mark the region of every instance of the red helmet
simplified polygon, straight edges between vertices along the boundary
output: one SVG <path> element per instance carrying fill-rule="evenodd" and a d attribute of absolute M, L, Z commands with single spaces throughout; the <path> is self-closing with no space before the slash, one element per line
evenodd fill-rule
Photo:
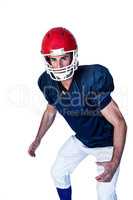
<path fill-rule="evenodd" d="M 76 41 L 74 37 L 70 31 L 66 29 L 61 27 L 56 27 L 58 28 L 53 28 L 48 31 L 44 37 L 42 43 L 41 49 L 41 53 L 45 55 L 47 54 L 51 54 L 51 52 L 52 50 L 63 49 L 65 53 L 66 52 L 76 50 L 77 50 L 77 45 Z"/>
<path fill-rule="evenodd" d="M 50 29 L 45 35 L 42 41 L 41 49 L 41 53 L 43 54 L 45 58 L 48 56 L 56 56 L 63 55 L 72 51 L 73 55 L 72 61 L 70 65 L 59 69 L 52 68 L 51 64 L 47 62 L 47 59 L 45 59 L 46 63 L 46 69 L 48 74 L 50 74 L 51 78 L 58 81 L 65 80 L 73 76 L 74 72 L 77 68 L 78 64 L 77 57 L 77 49 L 78 51 L 77 43 L 72 33 L 68 30 L 62 27 L 57 27 Z"/>

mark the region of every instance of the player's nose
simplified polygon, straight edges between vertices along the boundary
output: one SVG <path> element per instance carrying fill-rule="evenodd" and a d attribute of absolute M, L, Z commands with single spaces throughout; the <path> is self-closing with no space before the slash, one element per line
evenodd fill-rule
<path fill-rule="evenodd" d="M 63 64 L 61 59 L 59 59 L 58 61 L 57 59 L 56 66 L 58 68 L 64 67 L 63 66 Z"/>

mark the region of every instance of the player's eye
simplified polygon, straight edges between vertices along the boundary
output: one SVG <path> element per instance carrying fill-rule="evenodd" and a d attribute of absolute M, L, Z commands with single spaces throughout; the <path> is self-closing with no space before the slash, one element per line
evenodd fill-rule
<path fill-rule="evenodd" d="M 55 62 L 56 60 L 56 58 L 50 58 L 51 63 L 52 62 Z"/>
<path fill-rule="evenodd" d="M 60 59 L 64 60 L 67 60 L 69 56 L 67 54 L 66 56 L 64 56 Z"/>

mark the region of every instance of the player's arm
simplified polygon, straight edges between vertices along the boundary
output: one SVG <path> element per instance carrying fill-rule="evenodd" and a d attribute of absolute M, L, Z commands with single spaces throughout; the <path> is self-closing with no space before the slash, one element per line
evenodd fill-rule
<path fill-rule="evenodd" d="M 112 160 L 114 162 L 118 165 L 119 165 L 122 155 L 125 143 L 127 128 L 125 120 L 120 111 L 117 104 L 112 100 L 108 106 L 107 106 L 102 110 L 101 111 L 102 115 L 113 125 L 114 129 L 114 133 L 113 142 L 114 150 Z"/>
<path fill-rule="evenodd" d="M 110 162 L 96 163 L 99 165 L 103 165 L 105 169 L 104 173 L 100 175 L 97 177 L 96 178 L 98 181 L 107 182 L 111 180 L 116 170 L 120 163 L 124 147 L 126 138 L 127 126 L 123 116 L 122 115 L 116 103 L 112 100 L 106 107 L 101 110 L 102 115 L 113 125 L 114 129 L 113 146 L 114 147 L 113 154 L 112 158 Z"/>
<path fill-rule="evenodd" d="M 45 134 L 48 129 L 49 129 L 53 122 L 55 118 L 56 114 L 57 111 L 56 111 L 55 107 L 49 104 L 48 104 L 46 109 L 42 117 L 42 118 L 39 128 L 38 133 L 35 139 L 36 140 L 40 142 L 42 138 Z"/>
<path fill-rule="evenodd" d="M 48 129 L 49 129 L 53 122 L 55 118 L 56 114 L 57 111 L 56 111 L 55 107 L 49 104 L 48 104 L 46 109 L 42 117 L 40 124 L 39 129 L 34 141 L 32 143 L 29 148 L 28 152 L 31 156 L 35 156 L 35 151 L 39 145 L 41 141 L 41 140 L 46 133 Z"/>

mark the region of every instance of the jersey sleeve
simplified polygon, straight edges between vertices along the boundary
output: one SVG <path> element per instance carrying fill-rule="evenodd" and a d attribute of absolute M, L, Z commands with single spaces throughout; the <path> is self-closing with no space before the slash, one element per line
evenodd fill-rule
<path fill-rule="evenodd" d="M 39 77 L 38 81 L 38 85 L 46 100 L 47 100 L 48 104 L 53 105 L 53 101 L 50 94 L 50 87 L 47 82 L 47 76 L 46 78 L 45 73 L 44 73 Z"/>
<path fill-rule="evenodd" d="M 93 73 L 93 78 L 92 85 L 89 96 L 89 100 L 91 107 L 97 110 L 100 110 L 107 106 L 111 101 L 112 100 L 111 93 L 114 89 L 114 84 L 112 76 L 107 68 L 103 67 L 99 67 L 99 69 L 96 69 Z"/>

